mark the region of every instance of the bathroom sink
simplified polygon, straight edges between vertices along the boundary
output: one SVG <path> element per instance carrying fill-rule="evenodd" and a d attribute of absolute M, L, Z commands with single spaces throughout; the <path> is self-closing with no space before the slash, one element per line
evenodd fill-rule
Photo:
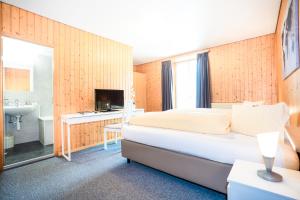
<path fill-rule="evenodd" d="M 4 107 L 5 114 L 11 115 L 12 116 L 25 115 L 31 112 L 35 109 L 36 105 L 37 104 L 33 104 L 29 105 L 23 105 L 17 106 L 13 105 L 5 106 Z"/>

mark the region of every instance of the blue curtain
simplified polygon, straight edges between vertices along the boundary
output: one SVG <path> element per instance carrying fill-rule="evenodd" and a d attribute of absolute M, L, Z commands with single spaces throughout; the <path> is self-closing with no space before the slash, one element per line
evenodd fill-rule
<path fill-rule="evenodd" d="M 200 54 L 197 55 L 196 81 L 196 107 L 199 108 L 211 108 L 211 104 L 210 87 L 210 80 L 209 67 L 208 52 Z"/>
<path fill-rule="evenodd" d="M 168 110 L 173 108 L 172 95 L 173 82 L 172 73 L 172 68 L 171 61 L 166 61 L 162 62 L 162 73 L 161 71 L 162 79 L 162 109 L 163 111 Z"/>

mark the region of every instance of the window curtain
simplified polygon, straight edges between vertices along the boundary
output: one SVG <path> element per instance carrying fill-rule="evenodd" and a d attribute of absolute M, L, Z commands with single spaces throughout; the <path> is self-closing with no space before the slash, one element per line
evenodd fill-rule
<path fill-rule="evenodd" d="M 171 61 L 166 61 L 162 62 L 162 73 L 161 71 L 162 79 L 162 109 L 163 111 L 168 110 L 173 108 L 172 95 L 173 81 L 172 72 L 172 68 Z"/>
<path fill-rule="evenodd" d="M 204 52 L 206 53 L 198 54 L 197 57 L 196 78 L 196 107 L 199 108 L 211 108 L 210 80 L 209 67 L 208 52 Z"/>

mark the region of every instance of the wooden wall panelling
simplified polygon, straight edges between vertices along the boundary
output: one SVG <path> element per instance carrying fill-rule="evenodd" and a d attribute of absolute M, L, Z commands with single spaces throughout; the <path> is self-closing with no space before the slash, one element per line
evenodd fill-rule
<path fill-rule="evenodd" d="M 93 82 L 94 82 L 93 78 L 92 74 L 93 76 L 93 54 L 92 45 L 94 40 L 93 35 L 89 34 L 88 37 L 89 40 L 88 41 L 89 46 L 88 47 L 88 59 L 89 63 L 88 74 L 88 92 L 87 90 L 88 104 L 89 107 L 93 112 L 94 108 L 94 93 L 93 86 L 94 88 Z M 87 136 L 88 142 L 86 143 L 90 144 L 94 142 L 93 138 L 94 134 L 91 129 L 92 129 L 93 125 L 87 127 L 87 131 L 88 137 Z M 96 142 L 97 144 L 97 141 Z"/>
<path fill-rule="evenodd" d="M 24 11 L 27 13 L 27 33 L 22 37 L 27 38 L 32 41 L 34 40 L 35 32 L 35 27 L 34 29 L 35 25 L 34 22 L 35 22 L 34 18 L 34 14 L 29 12 Z"/>
<path fill-rule="evenodd" d="M 146 108 L 147 100 L 147 91 L 146 80 L 146 76 L 144 73 L 134 72 L 133 78 L 133 82 L 135 93 L 135 102 L 136 108 L 141 108 L 145 109 Z"/>
<path fill-rule="evenodd" d="M 263 36 L 257 38 L 251 39 L 211 48 L 209 53 L 211 74 L 213 88 L 217 91 L 212 90 L 212 94 L 213 102 L 237 102 L 245 100 L 263 100 L 267 103 L 275 103 L 277 95 L 276 93 L 270 94 L 268 91 L 276 90 L 276 79 L 270 80 L 268 77 L 276 76 L 276 72 L 273 58 L 274 52 L 274 34 Z M 272 86 L 269 89 L 268 86 Z M 229 87 L 229 90 L 225 89 Z"/>
<path fill-rule="evenodd" d="M 64 108 L 63 107 L 62 102 L 64 102 L 64 94 L 63 89 L 64 83 L 63 78 L 64 80 L 64 58 L 63 60 L 64 54 L 64 47 L 63 49 L 64 43 L 64 30 L 62 26 L 64 26 L 61 24 L 57 24 L 58 28 L 58 34 L 57 43 L 55 44 L 59 50 L 59 53 L 55 59 L 58 59 L 58 63 L 57 67 L 59 68 L 59 74 L 58 79 L 59 81 L 58 92 L 59 93 L 58 98 L 60 99 L 56 100 L 60 103 L 58 103 L 59 109 L 58 113 L 62 113 L 64 112 Z M 56 140 L 56 144 L 59 144 L 59 148 L 61 148 L 61 138 L 59 137 L 54 139 Z M 59 131 L 59 128 L 58 125 L 56 130 Z M 66 131 L 66 127 L 64 127 L 64 131 Z M 66 141 L 66 136 L 64 140 Z M 60 119 L 57 121 L 60 122 Z"/>
<path fill-rule="evenodd" d="M 20 17 L 19 21 L 20 25 L 20 29 L 19 31 L 20 37 L 26 37 L 27 31 L 27 12 L 21 9 L 20 8 L 19 14 L 20 14 L 19 18 Z"/>
<path fill-rule="evenodd" d="M 53 26 L 53 41 L 57 41 L 53 43 L 56 47 L 54 51 L 53 52 L 53 64 L 54 62 L 53 77 L 54 81 L 53 82 L 53 101 L 54 113 L 53 111 L 54 117 L 53 116 L 54 126 L 54 144 L 55 154 L 58 154 L 58 148 L 61 148 L 61 142 L 60 133 L 60 123 L 60 119 L 61 119 L 59 115 L 60 111 L 60 103 L 59 105 L 60 99 L 60 70 L 60 66 L 59 57 L 61 50 L 59 45 L 58 44 L 57 39 L 58 41 L 59 35 L 59 23 L 54 21 Z M 29 23 L 32 14 L 28 12 L 27 15 L 27 29 L 28 31 L 27 38 L 33 38 L 32 31 L 29 30 L 34 28 L 29 26 L 33 25 Z"/>
<path fill-rule="evenodd" d="M 264 100 L 267 103 L 277 103 L 277 71 L 274 62 L 274 34 L 270 34 L 259 37 L 210 48 L 209 51 L 209 56 L 212 92 L 212 101 L 218 103 L 225 103 L 240 102 L 245 100 L 256 101 Z M 154 111 L 161 110 L 161 96 L 157 96 L 157 94 L 161 94 L 161 60 L 136 66 L 135 67 L 135 71 L 145 73 L 147 77 L 147 111 Z M 174 60 L 175 56 L 166 59 Z"/>
<path fill-rule="evenodd" d="M 20 12 L 19 13 L 19 8 L 13 7 L 11 9 L 11 21 L 12 19 L 11 26 L 12 31 L 11 29 L 11 31 L 13 35 L 18 36 L 20 33 L 20 20 L 19 16 Z"/>
<path fill-rule="evenodd" d="M 54 21 L 46 18 L 13 6 L 1 2 L 2 18 L 2 35 L 7 36 L 28 41 L 35 43 L 53 47 L 53 27 Z"/>
<path fill-rule="evenodd" d="M 41 20 L 42 22 L 42 17 L 38 15 L 35 14 L 34 17 L 34 38 L 37 42 L 41 43 L 42 42 L 41 37 L 42 39 L 42 25 Z"/>
<path fill-rule="evenodd" d="M 117 74 L 115 74 L 117 68 L 115 64 L 116 60 L 114 55 L 115 51 L 115 45 L 113 41 L 110 41 L 110 46 L 109 44 L 110 50 L 110 59 L 112 60 L 111 65 L 109 68 L 110 69 L 110 73 L 109 77 L 114 77 L 116 78 L 112 78 L 111 81 L 112 82 L 111 86 L 114 90 L 115 89 L 116 81 L 117 77 L 118 78 Z"/>
<path fill-rule="evenodd" d="M 161 61 L 156 61 L 154 62 L 149 63 L 142 65 L 140 65 L 135 67 L 135 71 L 138 72 L 146 74 L 146 83 L 147 93 L 146 91 L 147 99 L 145 111 L 159 111 L 162 109 L 161 94 L 162 93 L 161 88 Z"/>
<path fill-rule="evenodd" d="M 9 33 L 11 33 L 11 6 L 10 6 L 6 4 L 1 3 L 2 17 L 2 29 L 2 34 Z M 7 20 L 3 20 L 3 19 L 5 19 Z"/>
<path fill-rule="evenodd" d="M 54 121 L 55 143 L 55 154 L 59 156 L 61 147 L 60 126 L 60 118 L 61 114 L 83 111 L 90 111 L 94 110 L 94 88 L 104 88 L 125 89 L 125 99 L 127 100 L 129 96 L 129 90 L 132 80 L 132 48 L 122 44 L 66 25 L 4 3 L 1 3 L 1 23 L 1 29 L 2 35 L 27 41 L 51 47 L 54 49 L 54 95 Z M 108 123 L 116 122 L 118 121 L 107 121 L 103 122 L 72 126 L 72 151 L 92 146 L 103 142 L 103 126 Z M 3 156 L 3 144 L 1 139 L 0 146 L 0 152 Z M 2 109 L 2 97 L 1 102 L 0 109 Z M 4 117 L 0 114 L 0 120 Z M 3 130 L 0 136 L 3 137 Z M 1 155 L 0 162 L 3 162 Z"/>

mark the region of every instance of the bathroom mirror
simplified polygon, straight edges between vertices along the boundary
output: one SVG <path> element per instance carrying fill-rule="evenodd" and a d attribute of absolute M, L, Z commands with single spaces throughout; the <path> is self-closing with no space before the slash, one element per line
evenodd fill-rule
<path fill-rule="evenodd" d="M 5 76 L 4 77 L 4 89 L 7 91 L 12 91 L 17 92 L 19 91 L 24 92 L 28 92 L 33 91 L 33 76 L 32 69 L 28 67 L 15 67 L 5 66 L 4 69 Z"/>

